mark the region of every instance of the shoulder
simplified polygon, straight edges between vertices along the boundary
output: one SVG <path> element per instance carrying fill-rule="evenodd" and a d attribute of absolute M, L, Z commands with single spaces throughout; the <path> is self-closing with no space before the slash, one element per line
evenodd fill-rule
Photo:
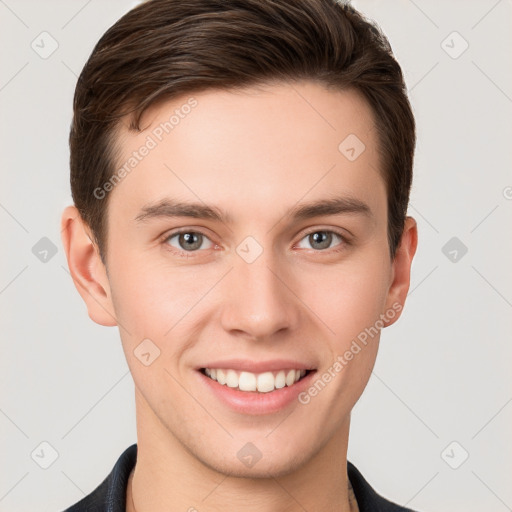
<path fill-rule="evenodd" d="M 115 464 L 111 472 L 95 490 L 73 505 L 63 512 L 125 512 L 126 506 L 126 490 L 129 476 L 136 462 L 137 450 L 137 444 L 133 444 L 123 452 Z"/>
<path fill-rule="evenodd" d="M 416 512 L 411 509 L 399 505 L 386 499 L 374 490 L 355 466 L 351 462 L 347 461 L 347 469 L 348 477 L 353 488 L 354 494 L 356 498 L 359 509 L 359 512 Z"/>

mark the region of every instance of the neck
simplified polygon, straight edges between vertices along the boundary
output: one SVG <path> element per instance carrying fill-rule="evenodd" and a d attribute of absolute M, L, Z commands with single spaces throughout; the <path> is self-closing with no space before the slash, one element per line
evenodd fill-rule
<path fill-rule="evenodd" d="M 136 465 L 130 476 L 127 489 L 127 512 L 162 512 L 187 511 L 192 512 L 236 510 L 247 512 L 314 512 L 318 511 L 357 512 L 358 508 L 347 475 L 347 462 L 346 458 L 350 418 L 342 426 L 316 454 L 296 469 L 282 474 L 271 474 L 267 477 L 253 478 L 234 476 L 217 470 L 199 460 L 150 413 L 149 407 L 139 395 L 136 400 L 137 410 L 137 430 L 138 448 Z"/>

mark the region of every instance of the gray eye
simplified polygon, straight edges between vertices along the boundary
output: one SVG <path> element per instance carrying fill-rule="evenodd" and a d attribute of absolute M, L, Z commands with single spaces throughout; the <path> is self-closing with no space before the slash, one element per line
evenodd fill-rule
<path fill-rule="evenodd" d="M 343 241 L 340 235 L 334 232 L 326 230 L 318 230 L 308 234 L 301 240 L 307 240 L 311 247 L 304 247 L 320 250 L 328 249 L 336 236 L 342 243 Z"/>
<path fill-rule="evenodd" d="M 167 241 L 168 241 L 170 245 L 178 249 L 188 251 L 194 251 L 201 248 L 203 244 L 203 242 L 208 241 L 211 243 L 207 237 L 201 233 L 193 231 L 183 231 L 185 232 L 176 233 L 168 237 Z M 170 242 L 177 237 L 177 244 Z"/>

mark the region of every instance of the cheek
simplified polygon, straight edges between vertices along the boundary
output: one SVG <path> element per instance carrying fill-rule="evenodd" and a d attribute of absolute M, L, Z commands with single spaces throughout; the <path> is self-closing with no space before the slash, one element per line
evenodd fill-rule
<path fill-rule="evenodd" d="M 388 269 L 386 262 L 375 258 L 366 261 L 362 259 L 351 265 L 341 266 L 337 269 L 329 268 L 321 269 L 312 276 L 303 277 L 301 286 L 305 302 L 318 316 L 327 330 L 327 335 L 336 341 L 337 348 L 340 350 L 363 330 L 375 324 L 385 305 L 387 294 L 387 275 Z"/>
<path fill-rule="evenodd" d="M 171 268 L 149 259 L 125 257 L 124 261 L 118 265 L 112 274 L 111 283 L 114 306 L 117 320 L 125 323 L 128 330 L 141 332 L 147 329 L 157 334 L 160 339 L 176 322 L 190 311 L 205 292 L 205 284 L 197 278 L 197 272 L 186 268 Z"/>
<path fill-rule="evenodd" d="M 321 319 L 329 354 L 324 361 L 324 366 L 316 378 L 325 382 L 326 392 L 321 392 L 321 400 L 326 410 L 333 411 L 333 417 L 342 418 L 350 411 L 362 394 L 370 377 L 376 359 L 380 338 L 379 319 L 385 305 L 387 288 L 383 273 L 385 269 L 377 265 L 372 269 L 367 266 L 367 271 L 345 270 L 335 273 L 329 273 L 329 279 L 315 280 L 317 285 L 308 296 L 308 304 L 318 315 Z M 323 384 L 317 383 L 318 389 L 323 389 Z M 332 424 L 332 429 L 338 425 Z M 322 286 L 317 284 L 323 282 Z"/>
<path fill-rule="evenodd" d="M 173 268 L 138 258 L 127 258 L 112 271 L 111 282 L 112 297 L 124 353 L 128 363 L 138 385 L 143 389 L 156 379 L 159 381 L 158 389 L 166 389 L 175 385 L 168 372 L 174 373 L 181 357 L 193 342 L 190 333 L 197 321 L 195 313 L 201 310 L 201 300 L 218 279 L 217 275 L 204 276 L 204 279 L 198 279 L 198 271 L 191 268 Z M 147 368 L 143 360 L 155 358 Z M 140 357 L 149 352 L 150 356 Z"/>

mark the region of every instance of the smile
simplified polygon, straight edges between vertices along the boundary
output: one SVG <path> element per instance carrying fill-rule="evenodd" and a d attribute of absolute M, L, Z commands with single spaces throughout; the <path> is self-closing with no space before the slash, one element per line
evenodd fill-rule
<path fill-rule="evenodd" d="M 277 413 L 287 408 L 301 406 L 298 395 L 310 386 L 318 367 L 318 361 L 296 358 L 278 358 L 262 360 L 257 360 L 253 358 L 231 358 L 203 361 L 195 367 L 195 375 L 199 378 L 197 383 L 200 387 L 199 396 L 205 395 L 205 399 L 235 412 L 246 415 L 264 415 Z"/>
<path fill-rule="evenodd" d="M 306 376 L 309 371 L 302 369 L 284 369 L 276 371 L 268 371 L 261 373 L 254 373 L 247 371 L 238 371 L 234 369 L 208 368 L 202 368 L 201 371 L 206 376 L 224 386 L 237 389 L 240 391 L 266 393 L 292 385 Z"/>

